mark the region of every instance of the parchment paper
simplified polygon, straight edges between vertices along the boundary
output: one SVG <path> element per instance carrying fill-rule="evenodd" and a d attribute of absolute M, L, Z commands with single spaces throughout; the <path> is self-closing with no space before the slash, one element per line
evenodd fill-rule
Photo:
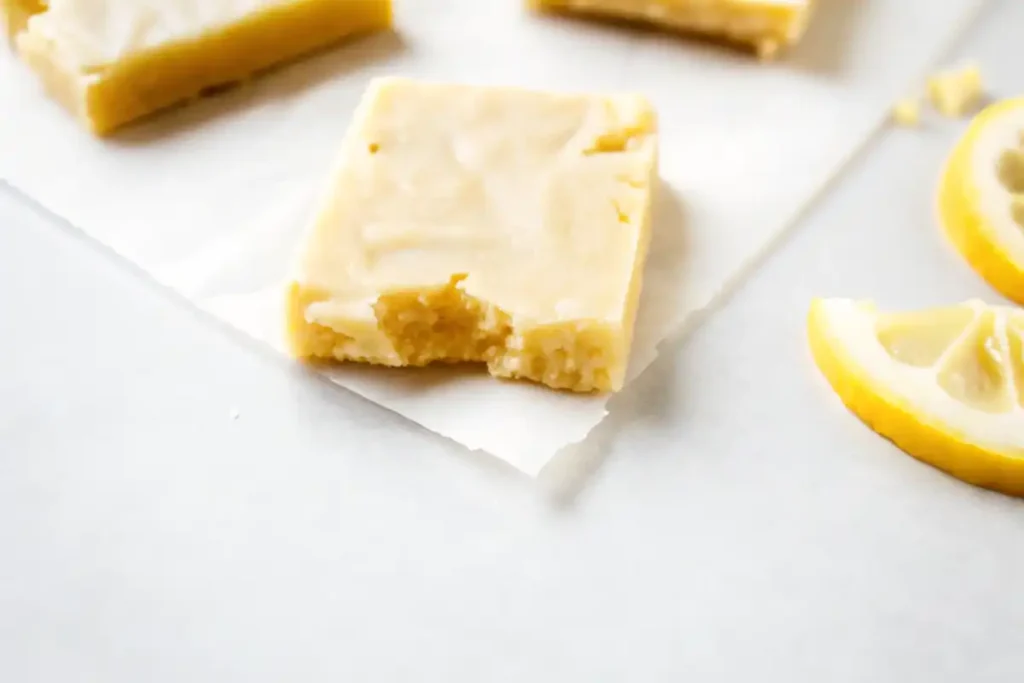
<path fill-rule="evenodd" d="M 95 140 L 44 94 L 32 74 L 6 50 L 0 50 L 0 177 L 216 315 L 269 344 L 279 344 L 279 289 L 303 224 L 309 219 L 352 111 L 370 77 L 392 73 L 443 80 L 577 90 L 640 91 L 652 98 L 660 113 L 662 182 L 656 207 L 655 229 L 630 372 L 635 377 L 655 359 L 658 344 L 733 283 L 779 236 L 887 116 L 890 105 L 926 71 L 968 24 L 985 0 L 823 0 L 804 43 L 776 64 L 760 64 L 748 56 L 667 35 L 589 22 L 528 15 L 517 0 L 397 0 L 397 32 L 368 37 L 269 73 L 248 85 L 136 125 L 109 140 Z M 534 476 L 563 447 L 581 441 L 605 415 L 607 398 L 561 394 L 530 385 L 498 382 L 477 371 L 445 369 L 398 371 L 352 365 L 328 370 L 331 380 L 470 448 L 486 451 Z"/>

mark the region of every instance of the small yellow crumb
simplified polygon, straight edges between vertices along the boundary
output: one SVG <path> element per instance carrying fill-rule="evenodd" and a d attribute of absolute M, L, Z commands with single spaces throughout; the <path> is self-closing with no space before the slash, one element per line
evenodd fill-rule
<path fill-rule="evenodd" d="M 899 101 L 893 106 L 892 113 L 892 118 L 898 125 L 910 127 L 917 126 L 920 122 L 920 108 L 919 101 L 915 98 L 906 98 Z"/>
<path fill-rule="evenodd" d="M 977 64 L 970 64 L 961 68 L 939 72 L 930 77 L 927 84 L 928 96 L 936 110 L 945 117 L 960 118 L 974 112 L 981 102 L 984 92 L 981 72 Z"/>

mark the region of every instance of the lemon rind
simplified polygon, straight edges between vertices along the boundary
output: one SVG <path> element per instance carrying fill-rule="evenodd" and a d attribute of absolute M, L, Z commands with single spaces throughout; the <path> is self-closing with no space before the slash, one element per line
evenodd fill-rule
<path fill-rule="evenodd" d="M 951 153 L 940 178 L 937 206 L 939 222 L 951 243 L 972 268 L 994 289 L 1012 301 L 1024 305 L 1024 264 L 1008 249 L 1003 236 L 991 227 L 982 210 L 984 204 L 980 189 L 964 175 L 972 168 L 974 148 L 989 124 L 1015 111 L 1024 111 L 1024 98 L 1017 98 L 991 105 L 978 115 Z"/>

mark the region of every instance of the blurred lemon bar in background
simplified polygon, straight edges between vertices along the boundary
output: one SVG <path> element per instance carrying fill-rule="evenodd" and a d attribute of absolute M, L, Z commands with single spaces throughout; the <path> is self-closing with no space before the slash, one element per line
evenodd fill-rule
<path fill-rule="evenodd" d="M 527 6 L 534 9 L 586 14 L 641 22 L 677 30 L 710 36 L 753 47 L 762 58 L 771 58 L 779 49 L 796 44 L 803 35 L 810 18 L 815 0 L 526 0 Z"/>
<path fill-rule="evenodd" d="M 657 174 L 656 115 L 647 100 L 639 95 L 564 94 L 386 78 L 373 81 L 354 115 L 321 207 L 304 240 L 287 293 L 287 336 L 295 357 L 358 361 L 389 366 L 421 366 L 436 362 L 484 363 L 492 376 L 531 380 L 553 388 L 584 392 L 618 391 L 624 384 L 651 230 L 651 201 Z"/>
<path fill-rule="evenodd" d="M 204 91 L 241 80 L 261 70 L 358 33 L 390 27 L 391 0 L 100 0 L 0 0 L 19 54 L 41 78 L 49 92 L 97 134 L 103 134 L 133 120 L 169 106 L 201 95 Z"/>

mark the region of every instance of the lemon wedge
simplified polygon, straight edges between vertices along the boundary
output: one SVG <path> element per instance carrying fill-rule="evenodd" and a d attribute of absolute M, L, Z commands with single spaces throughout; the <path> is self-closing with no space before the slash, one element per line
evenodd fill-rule
<path fill-rule="evenodd" d="M 871 303 L 842 299 L 818 299 L 812 303 L 808 323 L 809 342 L 817 365 L 847 407 L 864 422 L 912 456 L 969 483 L 1024 497 L 1024 312 L 1011 307 L 989 306 L 976 300 L 952 307 L 907 313 L 880 313 Z"/>
<path fill-rule="evenodd" d="M 1024 97 L 993 104 L 976 117 L 950 155 L 940 182 L 938 204 L 941 223 L 954 245 L 971 266 L 995 289 L 1013 301 L 1024 304 Z"/>

